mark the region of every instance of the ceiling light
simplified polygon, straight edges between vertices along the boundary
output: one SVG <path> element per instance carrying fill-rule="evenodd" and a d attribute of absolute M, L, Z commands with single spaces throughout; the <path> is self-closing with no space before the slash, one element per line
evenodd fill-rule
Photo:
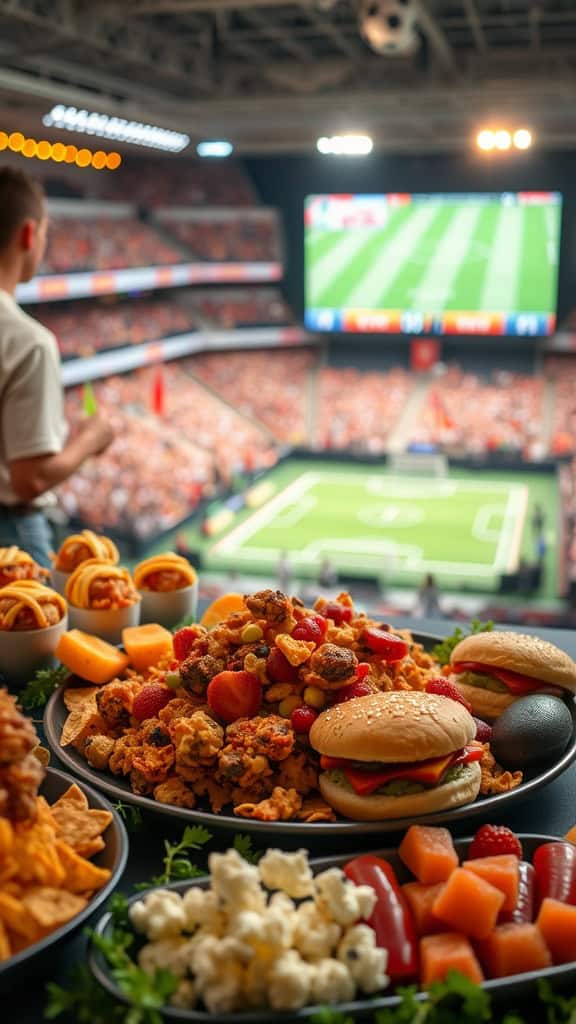
<path fill-rule="evenodd" d="M 199 157 L 222 158 L 226 158 L 232 154 L 234 147 L 229 141 L 223 140 L 206 140 L 199 143 L 196 148 L 197 153 Z"/>
<path fill-rule="evenodd" d="M 373 150 L 373 141 L 370 136 L 361 134 L 346 134 L 329 137 L 322 137 L 317 140 L 317 148 L 320 153 L 324 155 L 331 155 L 354 156 L 368 155 Z"/>
<path fill-rule="evenodd" d="M 503 151 L 510 149 L 512 144 L 512 138 L 509 131 L 501 129 L 495 132 L 494 137 L 495 147 L 500 150 Z"/>
<path fill-rule="evenodd" d="M 478 133 L 476 141 L 479 148 L 485 151 L 490 151 L 494 148 L 495 144 L 494 132 L 490 130 L 483 130 Z"/>
<path fill-rule="evenodd" d="M 519 129 L 514 133 L 513 140 L 514 145 L 517 149 L 524 150 L 529 149 L 532 144 L 532 135 L 530 131 L 526 129 Z"/>
<path fill-rule="evenodd" d="M 190 139 L 186 134 L 159 127 L 87 110 L 61 104 L 56 104 L 41 120 L 46 127 L 53 127 L 97 136 L 101 138 L 124 141 L 134 144 L 176 153 L 182 151 L 189 145 Z"/>

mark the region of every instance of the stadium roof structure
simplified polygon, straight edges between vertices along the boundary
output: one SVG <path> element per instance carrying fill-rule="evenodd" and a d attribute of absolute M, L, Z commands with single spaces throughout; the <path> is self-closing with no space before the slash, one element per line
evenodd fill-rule
<path fill-rule="evenodd" d="M 318 136 L 352 129 L 370 132 L 378 148 L 399 152 L 461 150 L 482 123 L 495 121 L 528 126 L 545 148 L 571 148 L 576 142 L 576 3 L 572 0 L 415 0 L 421 44 L 412 56 L 382 56 L 373 52 L 360 35 L 357 0 L 139 0 L 0 0 L 0 127 L 38 132 L 42 115 L 58 102 L 187 132 L 194 141 L 203 138 L 231 138 L 241 153 L 310 152 Z"/>

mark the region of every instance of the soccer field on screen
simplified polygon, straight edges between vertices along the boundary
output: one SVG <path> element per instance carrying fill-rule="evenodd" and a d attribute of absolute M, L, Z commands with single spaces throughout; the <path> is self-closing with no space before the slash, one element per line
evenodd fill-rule
<path fill-rule="evenodd" d="M 384 227 L 317 225 L 312 223 L 306 229 L 306 308 L 310 310 L 378 310 L 425 311 L 430 314 L 457 311 L 511 314 L 554 313 L 556 306 L 561 205 L 506 203 L 499 199 L 458 201 L 453 197 L 431 197 L 420 203 L 414 196 L 409 204 L 391 207 Z"/>
<path fill-rule="evenodd" d="M 208 542 L 204 552 L 206 566 L 247 573 L 275 574 L 280 551 L 286 551 L 298 575 L 315 577 L 325 556 L 342 572 L 381 577 L 383 582 L 414 584 L 430 571 L 445 585 L 494 591 L 501 575 L 514 570 L 522 553 L 534 560 L 534 547 L 529 524 L 530 511 L 536 501 L 546 510 L 548 527 L 554 525 L 557 505 L 555 477 L 527 473 L 503 474 L 455 470 L 446 478 L 399 475 L 361 464 L 289 461 L 270 473 L 271 497 L 258 509 L 244 512 L 226 533 Z M 550 529 L 547 578 L 550 583 L 555 559 L 553 530 Z"/>

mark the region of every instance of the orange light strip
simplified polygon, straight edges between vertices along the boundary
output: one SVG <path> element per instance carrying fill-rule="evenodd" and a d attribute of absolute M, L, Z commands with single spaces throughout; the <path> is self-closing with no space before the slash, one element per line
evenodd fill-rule
<path fill-rule="evenodd" d="M 75 145 L 65 145 L 61 142 L 51 143 L 45 140 L 38 141 L 33 138 L 27 138 L 20 132 L 13 132 L 9 134 L 4 131 L 0 130 L 0 151 L 9 150 L 22 156 L 28 158 L 59 163 L 64 162 L 83 168 L 91 167 L 97 170 L 115 170 L 119 168 L 122 162 L 122 156 L 116 152 L 92 151 L 87 148 L 78 149 Z"/>

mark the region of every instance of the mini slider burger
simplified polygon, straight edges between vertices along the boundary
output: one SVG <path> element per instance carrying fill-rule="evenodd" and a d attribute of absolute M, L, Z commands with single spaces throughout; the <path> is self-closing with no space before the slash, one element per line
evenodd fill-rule
<path fill-rule="evenodd" d="M 451 654 L 450 678 L 471 705 L 474 714 L 483 719 L 495 719 L 518 698 L 537 693 L 544 693 L 559 696 L 576 693 L 576 663 L 564 652 L 550 643 L 539 638 L 518 633 L 497 631 L 471 635 L 458 643 Z"/>
<path fill-rule="evenodd" d="M 377 692 L 335 705 L 320 715 L 313 724 L 309 736 L 311 746 L 321 754 L 319 786 L 324 799 L 343 816 L 358 820 L 380 820 L 391 818 L 414 817 L 461 805 L 474 800 L 479 793 L 481 778 L 479 762 L 483 752 L 482 746 L 473 744 L 476 724 L 464 706 L 444 696 L 416 691 Z"/>

